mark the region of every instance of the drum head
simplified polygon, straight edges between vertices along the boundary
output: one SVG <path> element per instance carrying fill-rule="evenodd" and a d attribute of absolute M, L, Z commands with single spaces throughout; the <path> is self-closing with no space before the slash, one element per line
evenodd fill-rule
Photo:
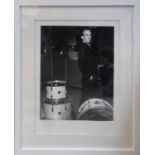
<path fill-rule="evenodd" d="M 88 120 L 105 121 L 109 121 L 113 120 L 113 109 L 111 105 L 105 100 L 97 98 L 93 98 L 91 99 L 90 99 L 84 102 L 80 107 L 78 113 L 77 119 L 80 120 Z"/>
<path fill-rule="evenodd" d="M 47 81 L 45 84 L 45 86 L 57 87 L 60 86 L 66 86 L 66 81 L 60 80 L 55 80 L 53 81 Z"/>
<path fill-rule="evenodd" d="M 52 87 L 65 86 L 66 86 L 66 81 L 58 80 L 53 81 L 51 83 Z"/>

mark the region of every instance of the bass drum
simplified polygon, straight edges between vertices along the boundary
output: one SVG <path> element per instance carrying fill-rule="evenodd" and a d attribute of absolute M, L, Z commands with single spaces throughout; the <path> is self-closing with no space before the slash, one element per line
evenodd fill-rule
<path fill-rule="evenodd" d="M 80 120 L 88 120 L 105 121 L 109 121 L 113 120 L 113 109 L 109 102 L 108 102 L 105 100 L 98 98 L 91 98 L 93 99 L 89 99 L 84 102 L 80 107 L 78 111 L 77 119 Z"/>
<path fill-rule="evenodd" d="M 45 119 L 56 120 L 71 120 L 72 118 L 72 102 L 70 98 L 65 98 L 67 99 L 55 100 L 46 100 L 44 103 L 44 107 L 43 105 Z"/>

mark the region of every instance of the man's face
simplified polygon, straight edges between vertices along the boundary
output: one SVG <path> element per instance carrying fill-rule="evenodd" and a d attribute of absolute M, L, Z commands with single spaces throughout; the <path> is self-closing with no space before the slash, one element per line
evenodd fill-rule
<path fill-rule="evenodd" d="M 91 41 L 92 36 L 91 35 L 91 31 L 89 30 L 85 30 L 84 29 L 83 34 L 81 37 L 83 42 L 90 43 Z"/>

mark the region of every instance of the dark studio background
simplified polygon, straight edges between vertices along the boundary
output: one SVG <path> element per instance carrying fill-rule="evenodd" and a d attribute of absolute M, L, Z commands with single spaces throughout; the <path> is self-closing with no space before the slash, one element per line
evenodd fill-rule
<path fill-rule="evenodd" d="M 77 87 L 81 87 L 81 73 L 78 67 L 77 55 L 78 49 L 78 45 L 81 40 L 80 38 L 81 34 L 81 32 L 84 27 L 61 27 L 55 26 L 57 27 L 49 26 L 42 26 L 41 29 L 41 83 L 43 88 L 45 83 L 46 82 L 52 80 L 66 80 L 68 81 L 68 85 Z M 88 27 L 91 29 L 92 33 L 92 45 L 94 46 L 95 52 L 98 58 L 99 69 L 98 78 L 105 87 L 106 88 L 107 87 L 105 94 L 112 96 L 112 90 L 107 90 L 109 85 L 109 89 L 112 89 L 113 81 L 113 59 L 114 51 L 113 53 L 114 45 L 114 28 L 112 27 Z"/>

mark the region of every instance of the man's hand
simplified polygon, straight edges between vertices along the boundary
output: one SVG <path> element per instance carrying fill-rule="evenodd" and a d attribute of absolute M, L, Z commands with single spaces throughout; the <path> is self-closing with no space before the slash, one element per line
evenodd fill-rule
<path fill-rule="evenodd" d="M 93 80 L 93 75 L 91 75 L 90 78 L 90 80 Z"/>

